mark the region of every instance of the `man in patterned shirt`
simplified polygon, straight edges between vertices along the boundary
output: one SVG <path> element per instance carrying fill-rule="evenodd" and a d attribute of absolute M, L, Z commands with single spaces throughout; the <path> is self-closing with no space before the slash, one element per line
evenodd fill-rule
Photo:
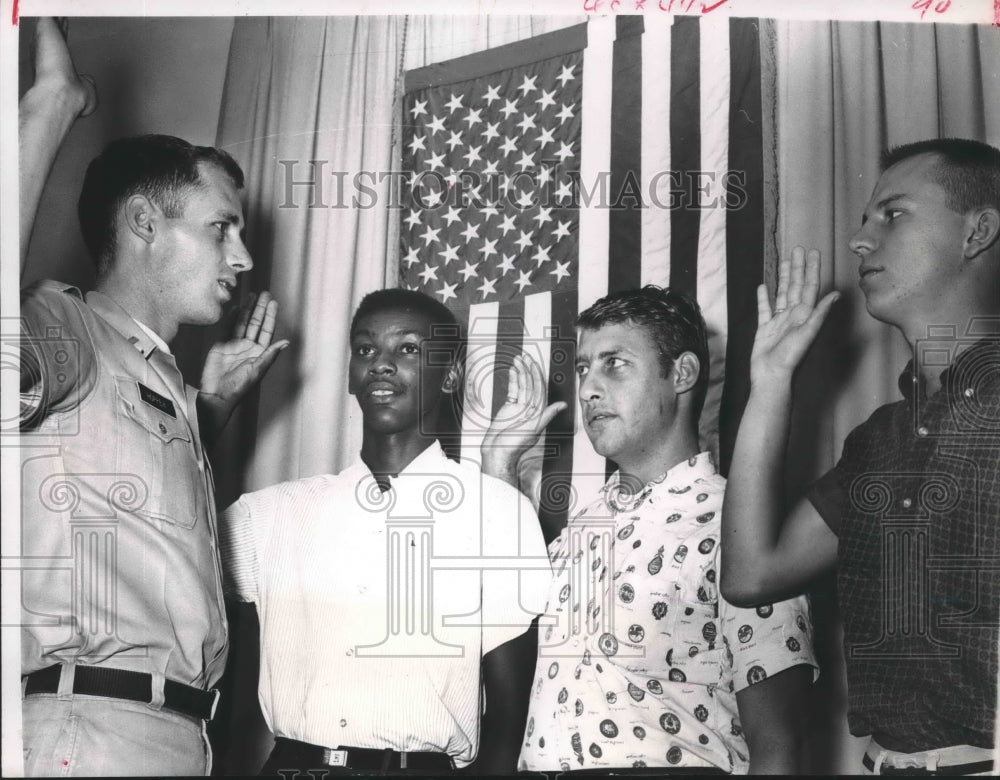
<path fill-rule="evenodd" d="M 778 497 L 792 398 L 792 377 L 838 293 L 830 293 L 818 304 L 820 253 L 797 248 L 783 265 L 773 314 L 764 289 L 759 291 L 759 323 L 751 364 L 752 390 L 737 439 L 725 512 L 726 550 L 723 560 L 723 593 L 734 602 L 749 605 L 797 592 L 814 577 L 836 566 L 848 681 L 848 720 L 852 734 L 872 737 L 862 766 L 873 773 L 956 774 L 989 773 L 992 767 L 997 688 L 997 627 L 1000 616 L 1000 535 L 1000 170 L 1000 150 L 976 141 L 941 139 L 902 146 L 884 156 L 883 171 L 849 247 L 860 258 L 859 284 L 872 317 L 898 328 L 915 351 L 898 384 L 905 399 L 879 408 L 847 437 L 839 464 L 814 484 L 786 518 Z"/>
<path fill-rule="evenodd" d="M 696 303 L 679 293 L 650 286 L 604 297 L 579 316 L 577 363 L 582 418 L 594 448 L 619 466 L 591 503 L 574 516 L 549 548 L 554 576 L 550 587 L 519 767 L 537 771 L 626 769 L 709 773 L 794 772 L 798 769 L 798 729 L 803 720 L 805 694 L 815 667 L 807 605 L 804 597 L 748 610 L 735 608 L 719 596 L 717 582 L 720 518 L 725 481 L 717 472 L 710 452 L 700 452 L 696 430 L 707 384 L 708 349 L 705 324 Z M 488 470 L 507 475 L 516 451 L 508 448 L 484 457 Z"/>

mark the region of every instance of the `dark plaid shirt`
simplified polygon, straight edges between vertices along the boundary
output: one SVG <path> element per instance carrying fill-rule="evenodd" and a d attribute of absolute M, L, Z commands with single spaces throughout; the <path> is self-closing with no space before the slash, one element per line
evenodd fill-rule
<path fill-rule="evenodd" d="M 911 752 L 958 744 L 992 747 L 997 694 L 997 643 L 1000 626 L 1000 340 L 990 337 L 959 353 L 952 366 L 942 374 L 942 390 L 927 398 L 919 389 L 911 362 L 899 379 L 904 401 L 882 406 L 847 437 L 839 464 L 810 488 L 809 499 L 839 537 L 838 594 L 844 623 L 850 731 L 857 736 L 873 734 L 890 746 Z"/>

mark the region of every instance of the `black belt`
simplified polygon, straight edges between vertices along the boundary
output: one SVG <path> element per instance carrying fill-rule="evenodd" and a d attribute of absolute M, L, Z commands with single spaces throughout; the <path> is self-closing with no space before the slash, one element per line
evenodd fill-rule
<path fill-rule="evenodd" d="M 374 749 L 345 746 L 327 748 L 278 736 L 275 741 L 275 746 L 266 766 L 276 772 L 282 769 L 297 769 L 318 768 L 327 766 L 370 771 L 418 770 L 436 772 L 452 771 L 454 767 L 451 758 L 448 754 L 436 752 L 401 752 L 388 749 Z"/>
<path fill-rule="evenodd" d="M 896 767 L 883 764 L 880 769 L 880 775 L 966 775 L 984 772 L 992 770 L 994 761 L 990 760 L 981 761 L 962 764 L 940 765 L 934 770 L 925 767 Z M 863 765 L 870 771 L 874 771 L 875 761 L 866 753 L 862 760 Z"/>
<path fill-rule="evenodd" d="M 150 674 L 119 669 L 85 665 L 76 665 L 72 693 L 77 694 L 108 697 L 148 703 L 152 701 L 152 678 Z M 220 692 L 214 689 L 207 691 L 168 679 L 164 682 L 164 702 L 163 707 L 195 718 L 210 721 L 214 715 Z M 63 666 L 57 664 L 26 675 L 25 695 L 48 693 L 57 693 Z"/>

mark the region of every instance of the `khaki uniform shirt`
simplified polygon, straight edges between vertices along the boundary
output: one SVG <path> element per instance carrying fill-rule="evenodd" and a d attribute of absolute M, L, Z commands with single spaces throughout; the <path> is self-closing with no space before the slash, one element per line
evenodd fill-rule
<path fill-rule="evenodd" d="M 207 689 L 222 675 L 227 649 L 227 627 L 222 594 L 211 471 L 200 442 L 195 404 L 196 390 L 185 385 L 176 364 L 123 309 L 106 296 L 92 291 L 84 298 L 76 288 L 43 281 L 22 293 L 22 359 L 35 369 L 30 389 L 22 384 L 21 409 L 22 561 L 22 675 L 61 662 L 114 667 L 153 674 L 155 697 L 164 677 Z"/>

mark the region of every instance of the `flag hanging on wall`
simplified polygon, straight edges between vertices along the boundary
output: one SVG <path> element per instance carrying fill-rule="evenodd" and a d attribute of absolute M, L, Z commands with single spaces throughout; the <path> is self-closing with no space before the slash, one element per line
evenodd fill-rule
<path fill-rule="evenodd" d="M 612 16 L 407 73 L 403 112 L 403 168 L 410 175 L 400 225 L 400 285 L 429 294 L 453 309 L 469 330 L 462 451 L 474 454 L 489 422 L 485 409 L 495 414 L 507 396 L 504 366 L 518 350 L 534 356 L 548 376 L 550 401 L 565 400 L 574 411 L 560 414 L 545 433 L 540 515 L 548 538 L 556 534 L 579 501 L 585 504 L 604 480 L 609 465 L 593 451 L 580 424 L 575 394 L 573 321 L 579 312 L 607 293 L 651 283 L 681 289 L 698 300 L 710 330 L 710 384 L 701 422 L 702 447 L 718 453 L 725 471 L 748 388 L 749 353 L 756 324 L 755 288 L 763 280 L 764 224 L 760 60 L 756 19 Z"/>

